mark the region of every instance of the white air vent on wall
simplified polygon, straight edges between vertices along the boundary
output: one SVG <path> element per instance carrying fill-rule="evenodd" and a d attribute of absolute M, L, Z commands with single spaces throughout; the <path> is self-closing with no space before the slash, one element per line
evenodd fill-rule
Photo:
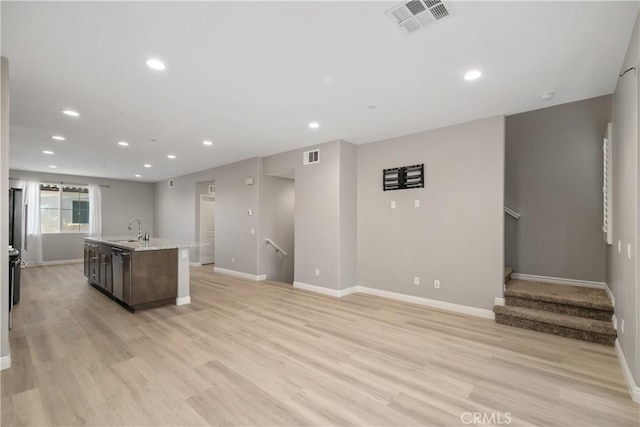
<path fill-rule="evenodd" d="M 304 152 L 303 157 L 303 165 L 307 165 L 317 163 L 319 162 L 319 149 L 318 149 L 310 151 Z"/>
<path fill-rule="evenodd" d="M 449 3 L 438 0 L 412 0 L 410 1 L 401 3 L 386 11 L 387 16 L 407 35 L 411 35 L 417 31 L 434 23 L 450 17 L 454 15 L 453 10 Z"/>

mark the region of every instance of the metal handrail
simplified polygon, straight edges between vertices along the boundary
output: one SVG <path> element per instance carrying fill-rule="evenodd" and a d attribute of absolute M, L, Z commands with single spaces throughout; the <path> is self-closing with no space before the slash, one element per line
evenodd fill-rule
<path fill-rule="evenodd" d="M 518 219 L 520 218 L 521 214 L 506 206 L 504 206 L 504 212 L 508 214 L 513 217 L 513 218 Z"/>
<path fill-rule="evenodd" d="M 266 245 L 271 245 L 275 249 L 276 253 L 280 252 L 281 253 L 285 256 L 287 256 L 287 252 L 285 251 L 278 245 L 270 239 L 269 238 L 265 238 L 265 241 Z"/>

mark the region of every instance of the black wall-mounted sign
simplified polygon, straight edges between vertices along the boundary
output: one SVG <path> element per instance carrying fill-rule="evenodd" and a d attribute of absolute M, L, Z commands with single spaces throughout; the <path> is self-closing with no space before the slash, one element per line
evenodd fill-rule
<path fill-rule="evenodd" d="M 420 165 L 415 165 L 386 169 L 383 170 L 383 190 L 388 191 L 415 188 L 424 188 L 424 164 L 418 164 Z"/>

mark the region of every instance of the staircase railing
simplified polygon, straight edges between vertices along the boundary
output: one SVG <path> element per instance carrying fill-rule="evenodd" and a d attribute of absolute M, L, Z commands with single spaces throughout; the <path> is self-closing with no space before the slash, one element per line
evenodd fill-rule
<path fill-rule="evenodd" d="M 280 252 L 281 253 L 285 256 L 287 256 L 287 252 L 282 249 L 282 248 L 269 238 L 265 238 L 265 242 L 267 246 L 270 245 L 275 249 L 276 254 Z"/>
<path fill-rule="evenodd" d="M 519 219 L 521 215 L 521 214 L 515 211 L 507 206 L 504 206 L 504 212 L 516 219 Z"/>

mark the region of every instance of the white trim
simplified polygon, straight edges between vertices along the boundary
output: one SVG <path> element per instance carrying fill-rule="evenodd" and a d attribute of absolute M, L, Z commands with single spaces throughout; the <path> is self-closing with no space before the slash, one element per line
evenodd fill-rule
<path fill-rule="evenodd" d="M 626 381 L 631 395 L 632 400 L 637 403 L 640 403 L 640 387 L 636 385 L 632 374 L 628 364 L 627 363 L 625 357 L 618 339 L 616 339 L 615 346 L 616 352 Z"/>
<path fill-rule="evenodd" d="M 495 316 L 492 310 L 484 309 L 436 300 L 392 292 L 378 289 L 361 286 L 357 286 L 357 292 L 393 299 L 440 309 L 460 313 L 467 314 L 490 319 L 494 319 Z"/>
<path fill-rule="evenodd" d="M 193 267 L 200 267 L 203 265 L 199 262 L 190 262 L 189 265 Z"/>
<path fill-rule="evenodd" d="M 612 314 L 612 319 L 611 317 L 612 324 L 614 329 L 616 330 L 618 329 L 617 326 L 617 318 L 615 314 Z"/>
<path fill-rule="evenodd" d="M 185 297 L 180 297 L 176 298 L 176 305 L 179 306 L 189 304 L 191 303 L 191 299 L 190 296 L 183 296 Z"/>
<path fill-rule="evenodd" d="M 11 357 L 10 355 L 6 355 L 8 356 L 0 357 L 0 370 L 2 370 L 7 369 L 11 367 Z"/>
<path fill-rule="evenodd" d="M 308 283 L 294 281 L 293 286 L 294 288 L 306 290 L 330 296 L 338 298 L 346 296 L 351 294 L 357 292 L 357 286 L 351 286 L 351 287 L 339 290 L 328 288 L 322 286 L 307 284 Z"/>
<path fill-rule="evenodd" d="M 259 276 L 246 273 L 232 270 L 226 269 L 220 267 L 214 266 L 214 273 L 218 273 L 236 277 L 246 279 L 246 280 L 257 281 L 266 280 L 266 275 L 259 275 Z"/>
<path fill-rule="evenodd" d="M 609 299 L 614 307 L 615 307 L 615 297 L 609 287 L 608 284 L 605 283 L 605 290 Z"/>
<path fill-rule="evenodd" d="M 36 267 L 43 266 L 60 265 L 73 264 L 77 264 L 84 263 L 84 259 L 73 259 L 71 260 L 61 260 L 49 261 L 45 261 L 41 263 L 25 264 L 24 263 L 23 268 Z"/>
<path fill-rule="evenodd" d="M 455 312 L 467 314 L 492 319 L 496 318 L 493 311 L 489 310 L 425 298 L 393 292 L 362 286 L 354 286 L 340 290 L 337 290 L 301 282 L 294 282 L 293 286 L 296 288 L 310 291 L 339 298 L 354 293 L 361 293 L 412 303 L 445 310 Z"/>
<path fill-rule="evenodd" d="M 505 306 L 506 303 L 505 298 L 501 297 L 495 297 L 495 305 L 504 306 Z"/>
<path fill-rule="evenodd" d="M 568 285 L 592 288 L 602 289 L 606 290 L 607 286 L 604 282 L 587 281 L 572 279 L 561 278 L 542 276 L 533 275 L 517 273 L 512 273 L 512 279 L 516 279 L 521 280 L 564 285 Z"/>

